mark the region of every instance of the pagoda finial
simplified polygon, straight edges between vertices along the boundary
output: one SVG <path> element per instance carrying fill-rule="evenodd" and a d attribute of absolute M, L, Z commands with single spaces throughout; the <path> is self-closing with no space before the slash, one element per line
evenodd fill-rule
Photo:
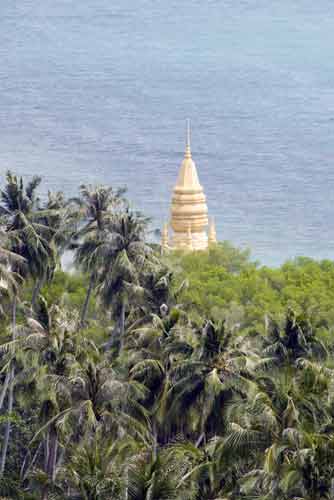
<path fill-rule="evenodd" d="M 164 249 L 168 248 L 169 240 L 168 228 L 168 224 L 166 221 L 163 226 L 162 232 L 161 235 L 161 245 L 162 249 Z"/>
<path fill-rule="evenodd" d="M 191 158 L 191 136 L 190 123 L 190 119 L 187 119 L 187 136 L 186 145 L 185 158 Z"/>
<path fill-rule="evenodd" d="M 216 234 L 215 221 L 213 217 L 212 216 L 209 228 L 208 241 L 209 246 L 217 244 L 217 238 Z"/>

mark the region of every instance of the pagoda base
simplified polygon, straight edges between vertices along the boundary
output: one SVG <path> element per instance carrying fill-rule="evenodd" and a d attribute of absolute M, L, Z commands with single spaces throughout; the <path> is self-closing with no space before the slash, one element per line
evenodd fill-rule
<path fill-rule="evenodd" d="M 176 250 L 206 250 L 208 247 L 208 238 L 206 232 L 196 232 L 198 233 L 193 232 L 190 234 L 188 233 L 174 232 L 171 242 L 171 247 Z"/>

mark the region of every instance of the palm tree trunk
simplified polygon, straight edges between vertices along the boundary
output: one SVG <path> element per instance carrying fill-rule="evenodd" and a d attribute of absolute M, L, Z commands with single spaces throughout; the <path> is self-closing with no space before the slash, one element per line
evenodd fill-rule
<path fill-rule="evenodd" d="M 202 432 L 198 439 L 197 440 L 195 446 L 197 448 L 199 448 L 203 440 L 205 440 L 205 432 Z"/>
<path fill-rule="evenodd" d="M 59 469 L 62 465 L 64 461 L 67 448 L 68 448 L 69 443 L 71 440 L 72 436 L 70 434 L 70 437 L 65 444 L 66 445 L 63 445 L 58 455 L 58 457 L 56 465 L 56 469 Z M 59 444 L 58 442 L 58 446 L 59 448 Z"/>
<path fill-rule="evenodd" d="M 158 445 L 158 436 L 157 427 L 155 419 L 154 418 L 152 426 L 153 442 L 153 453 L 152 453 L 154 463 L 157 459 Z"/>
<path fill-rule="evenodd" d="M 94 273 L 92 272 L 90 277 L 89 284 L 86 295 L 81 314 L 80 321 L 80 326 L 83 326 L 84 324 L 88 309 L 88 307 L 92 291 L 93 291 L 94 281 Z"/>
<path fill-rule="evenodd" d="M 2 477 L 4 473 L 6 464 L 8 448 L 9 444 L 11 428 L 11 422 L 7 421 L 5 428 L 5 432 L 4 437 L 3 444 L 1 452 L 0 471 L 0 477 Z M 15 371 L 13 363 L 10 369 L 9 382 L 8 380 L 9 387 L 8 402 L 8 406 L 7 411 L 9 419 L 13 410 L 14 394 L 14 385 Z M 16 336 L 16 323 L 17 301 L 17 297 L 14 295 L 12 307 L 12 339 L 15 340 Z"/>
<path fill-rule="evenodd" d="M 50 480 L 52 480 L 52 478 L 56 461 L 57 449 L 57 433 L 54 424 L 51 425 L 49 436 L 49 451 L 48 456 L 47 469 L 46 471 L 49 476 Z"/>
<path fill-rule="evenodd" d="M 48 429 L 45 437 L 44 444 L 44 470 L 47 471 L 47 466 L 49 458 L 49 429 Z"/>
<path fill-rule="evenodd" d="M 48 500 L 48 486 L 47 484 L 43 487 L 42 491 L 42 495 L 41 500 Z"/>
<path fill-rule="evenodd" d="M 37 279 L 34 285 L 32 296 L 31 305 L 32 310 L 35 310 L 36 308 L 37 296 L 38 298 L 39 292 L 39 279 Z"/>
<path fill-rule="evenodd" d="M 10 379 L 10 370 L 7 371 L 7 372 L 0 396 L 0 411 L 2 408 L 4 403 L 8 388 Z"/>
<path fill-rule="evenodd" d="M 53 483 L 55 479 L 56 466 L 57 460 L 58 443 L 57 438 L 57 432 L 53 423 L 49 428 L 48 437 L 48 450 L 46 468 L 46 472 L 48 476 L 48 481 L 45 485 L 43 489 L 42 496 L 42 500 L 48 500 L 48 492 L 50 483 Z"/>
<path fill-rule="evenodd" d="M 37 278 L 35 282 L 32 295 L 32 299 L 31 304 L 32 310 L 35 310 L 36 308 L 37 301 L 40 294 L 40 292 L 44 282 L 44 277 L 40 278 Z"/>
<path fill-rule="evenodd" d="M 128 464 L 126 467 L 126 479 L 125 496 L 125 500 L 128 500 L 129 496 L 128 494 L 129 486 L 129 479 Z"/>
<path fill-rule="evenodd" d="M 17 306 L 17 298 L 14 294 L 12 306 L 12 340 L 15 340 L 16 336 L 16 324 Z"/>
<path fill-rule="evenodd" d="M 42 447 L 43 443 L 43 441 L 41 441 L 38 446 L 33 456 L 33 457 L 27 467 L 26 466 L 30 453 L 29 449 L 27 452 L 24 459 L 21 469 L 20 474 L 20 478 L 22 482 L 25 480 L 29 472 L 34 465 L 37 459 Z"/>
<path fill-rule="evenodd" d="M 11 428 L 11 422 L 7 421 L 5 428 L 4 440 L 1 452 L 0 473 L 0 477 L 2 477 L 4 473 L 6 464 L 8 448 L 9 444 Z M 14 378 L 15 374 L 14 371 L 14 367 L 12 367 L 11 372 L 9 389 L 8 402 L 8 417 L 10 418 L 13 410 L 14 390 Z"/>
<path fill-rule="evenodd" d="M 125 328 L 125 299 L 123 298 L 122 300 L 120 317 L 119 321 L 120 331 L 120 350 L 122 350 L 124 342 Z"/>
<path fill-rule="evenodd" d="M 58 450 L 58 444 L 57 435 L 55 432 L 55 434 L 52 441 L 52 446 L 51 451 L 52 451 L 51 455 L 50 466 L 50 478 L 53 483 L 55 481 L 56 471 L 57 458 Z"/>

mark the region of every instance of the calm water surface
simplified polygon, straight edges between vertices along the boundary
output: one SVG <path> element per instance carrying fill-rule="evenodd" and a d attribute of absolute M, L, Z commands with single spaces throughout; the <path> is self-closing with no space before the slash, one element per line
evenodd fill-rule
<path fill-rule="evenodd" d="M 2 0 L 0 8 L 0 167 L 2 175 L 8 167 L 23 175 L 42 174 L 49 189 L 62 189 L 72 196 L 81 182 L 127 185 L 134 205 L 153 217 L 157 228 L 168 213 L 170 195 L 183 153 L 186 117 L 192 120 L 192 150 L 208 199 L 209 209 L 216 219 L 219 237 L 251 249 L 254 257 L 267 264 L 278 264 L 288 258 L 301 254 L 321 258 L 334 257 L 334 63 L 333 55 L 334 3 L 329 0 L 205 0 Z"/>

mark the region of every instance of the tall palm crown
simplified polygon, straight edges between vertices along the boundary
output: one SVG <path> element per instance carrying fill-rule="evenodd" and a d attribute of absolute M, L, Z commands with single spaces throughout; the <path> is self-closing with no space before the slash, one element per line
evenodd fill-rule
<path fill-rule="evenodd" d="M 106 229 L 105 238 L 99 250 L 99 256 L 101 256 L 101 266 L 99 270 L 99 285 L 98 289 L 103 304 L 107 309 L 112 308 L 114 318 L 117 318 L 116 324 L 120 338 L 120 347 L 124 339 L 126 310 L 129 300 L 129 295 L 133 293 L 133 288 L 138 285 L 140 274 L 151 251 L 150 247 L 145 243 L 145 232 L 148 220 L 138 213 L 134 213 L 127 209 L 125 211 L 115 214 L 112 218 Z"/>
<path fill-rule="evenodd" d="M 28 183 L 25 189 L 24 188 L 22 177 L 20 178 L 8 171 L 6 175 L 6 181 L 7 183 L 5 187 L 1 192 L 2 205 L 1 209 L 3 214 L 12 215 L 18 212 L 21 212 L 27 214 L 33 209 L 38 202 L 38 199 L 36 199 L 35 192 L 41 181 L 41 178 L 36 176 Z"/>
<path fill-rule="evenodd" d="M 16 265 L 14 268 L 22 274 L 28 274 L 34 277 L 39 277 L 45 272 L 45 268 L 54 264 L 54 252 L 49 243 L 53 230 L 40 221 L 40 209 L 39 200 L 36 196 L 36 190 L 42 180 L 38 177 L 35 177 L 24 187 L 23 179 L 16 176 L 7 171 L 5 188 L 0 191 L 0 200 L 1 198 L 0 213 L 3 218 L 5 230 L 8 234 L 10 242 L 10 250 L 19 255 L 25 259 L 25 266 Z"/>
<path fill-rule="evenodd" d="M 94 187 L 83 185 L 80 188 L 80 197 L 74 200 L 77 204 L 79 208 L 79 228 L 75 236 L 75 240 L 71 246 L 75 251 L 75 261 L 85 272 L 95 271 L 97 255 L 96 251 L 99 247 L 103 238 L 103 232 L 107 223 L 110 222 L 114 209 L 121 204 L 123 191 L 114 192 L 111 187 L 101 186 Z"/>
<path fill-rule="evenodd" d="M 115 298 L 120 294 L 125 293 L 125 284 L 133 283 L 137 280 L 140 269 L 144 266 L 145 260 L 152 251 L 145 241 L 145 232 L 147 225 L 147 219 L 143 218 L 140 214 L 131 212 L 128 208 L 125 211 L 114 215 L 107 228 L 105 236 L 105 240 L 101 246 L 99 254 L 102 256 L 102 263 L 100 277 L 100 289 L 102 300 L 106 306 L 110 306 Z"/>
<path fill-rule="evenodd" d="M 20 276 L 16 273 L 11 271 L 14 267 L 20 265 L 24 265 L 25 261 L 23 258 L 7 249 L 10 245 L 7 233 L 2 229 L 0 229 L 0 296 L 5 295 L 13 296 L 17 293 L 20 280 Z"/>
<path fill-rule="evenodd" d="M 52 243 L 54 247 L 54 251 L 58 254 L 59 258 L 66 249 L 67 249 L 74 234 L 77 226 L 77 212 L 71 203 L 67 200 L 62 192 L 51 193 L 49 190 L 47 199 L 42 208 L 40 215 L 40 222 L 53 230 L 52 235 Z"/>
<path fill-rule="evenodd" d="M 124 190 L 120 189 L 115 192 L 111 187 L 103 186 L 97 186 L 95 187 L 83 185 L 80 188 L 80 197 L 71 200 L 78 207 L 77 214 L 79 223 L 79 227 L 75 234 L 70 248 L 74 251 L 74 259 L 76 264 L 85 272 L 90 273 L 90 278 L 85 301 L 82 309 L 80 321 L 81 325 L 84 324 L 88 309 L 91 294 L 95 285 L 97 276 L 97 272 L 100 266 L 100 260 L 99 249 L 104 240 L 105 226 L 111 219 L 113 212 L 123 201 L 122 197 Z"/>
<path fill-rule="evenodd" d="M 126 189 L 119 189 L 114 191 L 112 187 L 100 185 L 96 186 L 86 185 L 80 185 L 80 198 L 71 199 L 78 205 L 83 222 L 83 226 L 80 233 L 82 235 L 95 229 L 103 229 L 105 222 L 109 219 L 115 208 L 124 202 L 123 195 Z"/>

